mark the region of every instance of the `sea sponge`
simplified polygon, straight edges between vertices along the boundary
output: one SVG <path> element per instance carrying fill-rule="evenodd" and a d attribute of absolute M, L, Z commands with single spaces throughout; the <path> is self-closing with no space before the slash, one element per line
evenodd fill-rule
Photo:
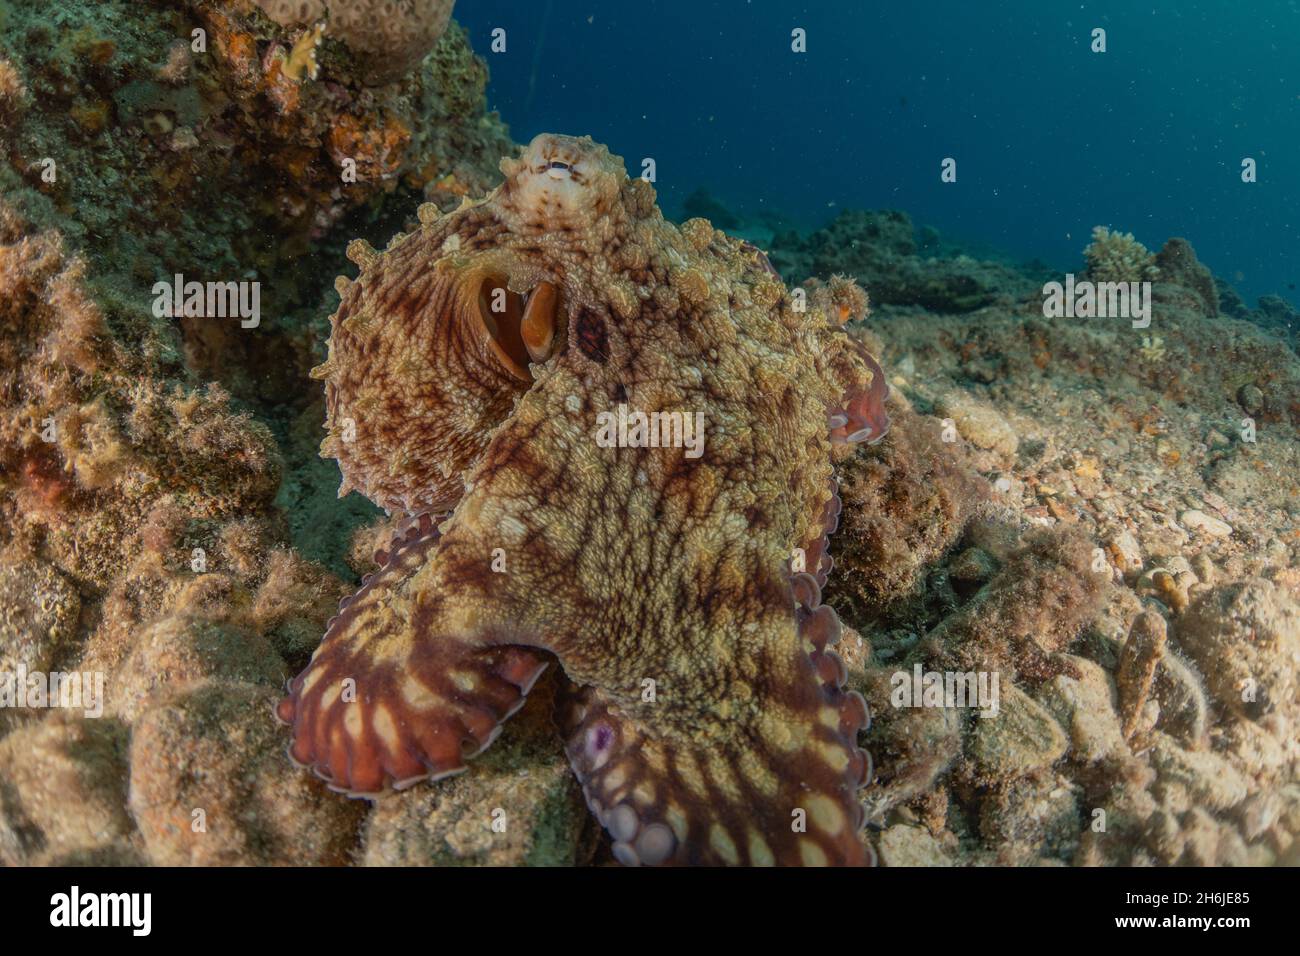
<path fill-rule="evenodd" d="M 270 18 L 283 26 L 310 26 L 324 19 L 328 25 L 326 35 L 342 41 L 364 63 L 368 77 L 377 84 L 393 81 L 408 72 L 429 53 L 446 28 L 451 16 L 454 0 L 255 0 Z"/>
<path fill-rule="evenodd" d="M 1091 243 L 1084 251 L 1089 279 L 1096 282 L 1136 282 L 1155 280 L 1159 274 L 1153 254 L 1129 233 L 1112 232 L 1108 227 L 1098 226 L 1093 229 Z"/>

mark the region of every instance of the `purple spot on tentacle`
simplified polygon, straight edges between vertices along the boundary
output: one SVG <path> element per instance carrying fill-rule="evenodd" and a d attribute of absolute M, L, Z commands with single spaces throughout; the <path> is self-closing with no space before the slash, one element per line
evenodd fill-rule
<path fill-rule="evenodd" d="M 589 733 L 589 747 L 594 756 L 604 753 L 612 745 L 614 736 L 613 730 L 606 724 L 599 724 L 591 729 Z"/>

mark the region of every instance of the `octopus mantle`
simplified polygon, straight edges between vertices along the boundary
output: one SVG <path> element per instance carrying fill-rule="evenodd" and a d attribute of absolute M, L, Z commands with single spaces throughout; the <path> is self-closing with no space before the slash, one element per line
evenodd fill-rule
<path fill-rule="evenodd" d="M 506 182 L 489 196 L 445 214 L 422 206 L 419 227 L 379 252 L 358 241 L 348 249 L 360 277 L 341 280 L 327 361 L 312 373 L 326 383 L 328 417 L 322 454 L 338 459 L 343 485 L 406 517 L 404 528 L 358 593 L 344 602 L 307 669 L 291 682 L 277 715 L 292 727 L 291 756 L 344 793 L 363 796 L 453 774 L 492 743 L 547 665 L 557 661 L 567 679 L 557 718 L 588 803 L 612 837 L 614 855 L 624 863 L 857 864 L 869 861 L 857 791 L 871 777 L 871 759 L 855 742 L 869 715 L 860 695 L 842 690 L 844 667 L 832 650 L 841 624 L 819 595 L 831 565 L 826 542 L 839 520 L 832 461 L 887 429 L 885 379 L 872 357 L 839 326 L 866 311 L 865 293 L 847 279 L 788 291 L 760 251 L 696 218 L 677 227 L 660 216 L 650 184 L 627 177 L 622 160 L 588 139 L 544 134 L 502 167 Z M 698 420 L 705 432 L 696 454 L 668 428 L 660 441 L 598 441 L 599 422 L 622 406 L 660 421 Z"/>

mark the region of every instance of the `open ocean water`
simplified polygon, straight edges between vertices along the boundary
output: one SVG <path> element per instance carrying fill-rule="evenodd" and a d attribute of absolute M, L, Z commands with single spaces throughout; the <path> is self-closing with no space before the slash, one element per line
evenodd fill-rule
<path fill-rule="evenodd" d="M 1270 292 L 1297 302 L 1300 259 L 1300 7 L 1296 0 L 1177 0 L 1086 2 L 1007 0 L 994 4 L 755 0 L 660 0 L 611 4 L 580 0 L 480 0 L 459 4 L 455 13 L 490 66 L 489 105 L 499 110 L 519 142 L 545 130 L 591 135 L 625 157 L 633 175 L 652 157 L 661 201 L 670 215 L 699 186 L 742 215 L 778 214 L 805 228 L 820 225 L 844 207 L 901 209 L 952 238 L 1064 269 L 1076 266 L 1095 224 L 1131 233 L 1152 249 L 1173 235 L 1187 238 L 1215 274 L 1233 283 L 1248 301 Z M 956 159 L 956 182 L 941 182 L 941 162 Z M 1243 160 L 1255 160 L 1255 182 L 1243 182 Z M 806 52 L 792 50 L 794 30 L 804 30 Z M 493 30 L 505 30 L 505 50 L 492 50 Z M 1097 30 L 1104 30 L 1105 52 L 1094 52 Z"/>

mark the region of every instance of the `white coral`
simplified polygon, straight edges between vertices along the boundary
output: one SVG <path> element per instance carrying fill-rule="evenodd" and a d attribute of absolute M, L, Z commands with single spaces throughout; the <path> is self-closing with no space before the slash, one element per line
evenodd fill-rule
<path fill-rule="evenodd" d="M 1101 282 L 1131 282 L 1156 280 L 1159 271 L 1154 264 L 1155 256 L 1130 233 L 1113 232 L 1104 226 L 1096 226 L 1092 233 L 1092 242 L 1084 251 L 1088 275 L 1091 280 Z"/>

